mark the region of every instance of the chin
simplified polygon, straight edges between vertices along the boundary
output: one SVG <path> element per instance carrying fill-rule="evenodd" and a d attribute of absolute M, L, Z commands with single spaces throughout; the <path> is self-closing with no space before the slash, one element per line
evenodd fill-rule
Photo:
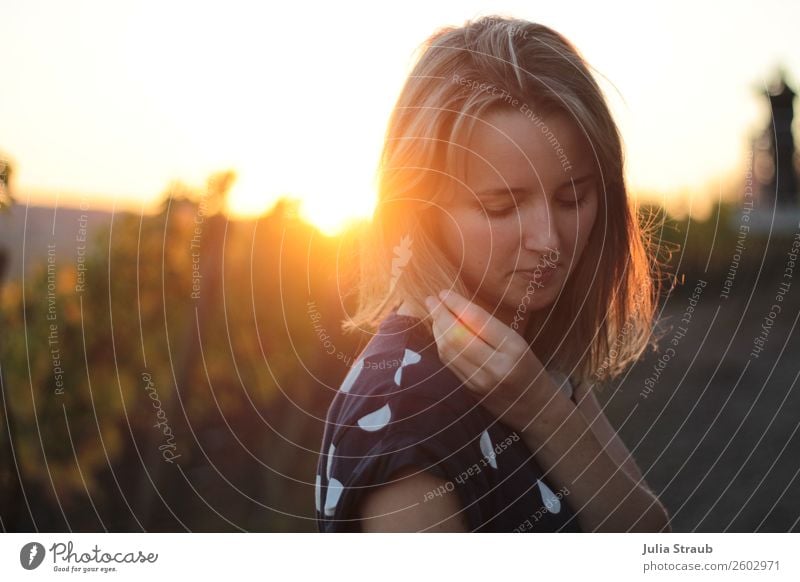
<path fill-rule="evenodd" d="M 523 292 L 514 294 L 513 298 L 507 298 L 504 302 L 505 307 L 512 311 L 521 310 L 536 311 L 545 308 L 553 303 L 560 289 L 558 286 L 549 286 L 539 289 L 532 293 Z"/>

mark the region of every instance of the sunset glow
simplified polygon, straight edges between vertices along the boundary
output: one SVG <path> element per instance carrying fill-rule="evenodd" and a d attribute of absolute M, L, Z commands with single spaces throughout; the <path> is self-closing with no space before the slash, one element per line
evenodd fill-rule
<path fill-rule="evenodd" d="M 91 0 L 72 5 L 33 1 L 8 6 L 0 23 L 0 50 L 13 57 L 4 64 L 5 84 L 0 111 L 0 149 L 17 161 L 16 188 L 19 199 L 52 205 L 59 192 L 85 193 L 95 208 L 154 208 L 169 183 L 179 181 L 201 187 L 212 173 L 230 169 L 238 175 L 227 206 L 234 216 L 257 216 L 270 208 L 281 195 L 302 199 L 302 215 L 330 234 L 352 219 L 370 216 L 375 200 L 374 175 L 388 116 L 413 61 L 415 48 L 435 29 L 489 12 L 505 12 L 552 26 L 573 40 L 595 69 L 623 134 L 631 191 L 671 192 L 694 189 L 724 174 L 740 173 L 750 132 L 764 124 L 767 112 L 759 92 L 771 80 L 768 75 L 779 61 L 790 71 L 800 69 L 800 52 L 792 45 L 795 35 L 774 29 L 797 20 L 799 7 L 774 3 L 785 18 L 769 21 L 768 2 L 726 7 L 726 27 L 716 31 L 713 45 L 704 40 L 715 10 L 684 3 L 694 16 L 689 20 L 678 7 L 654 21 L 637 3 L 619 3 L 627 18 L 609 18 L 606 6 L 583 7 L 580 19 L 570 8 L 508 1 L 489 9 L 480 2 L 439 6 L 421 12 L 410 7 L 371 27 L 349 20 L 339 7 L 316 8 L 313 15 L 303 15 L 286 6 L 259 9 L 246 2 L 220 5 L 140 2 L 119 6 Z M 760 51 L 747 49 L 756 42 Z"/>

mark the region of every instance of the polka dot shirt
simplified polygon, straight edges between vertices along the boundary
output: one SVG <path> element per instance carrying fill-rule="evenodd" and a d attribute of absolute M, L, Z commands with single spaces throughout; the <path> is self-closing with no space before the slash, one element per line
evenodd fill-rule
<path fill-rule="evenodd" d="M 328 410 L 315 482 L 315 503 L 319 532 L 361 532 L 359 508 L 366 495 L 380 486 L 393 481 L 398 470 L 413 468 L 426 471 L 444 480 L 440 488 L 426 492 L 418 502 L 423 505 L 443 495 L 457 495 L 470 531 L 489 532 L 579 532 L 578 522 L 567 501 L 570 490 L 557 487 L 543 476 L 543 472 L 520 435 L 503 424 L 480 405 L 477 397 L 439 359 L 435 340 L 418 318 L 393 312 L 381 323 L 377 332 L 351 366 Z M 551 376 L 570 397 L 573 390 L 566 375 L 551 371 Z"/>

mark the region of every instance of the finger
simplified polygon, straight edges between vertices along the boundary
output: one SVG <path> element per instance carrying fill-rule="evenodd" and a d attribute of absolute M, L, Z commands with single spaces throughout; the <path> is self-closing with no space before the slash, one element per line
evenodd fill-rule
<path fill-rule="evenodd" d="M 474 369 L 485 369 L 496 354 L 492 353 L 481 353 L 479 349 L 491 349 L 483 345 L 476 349 L 472 348 L 482 342 L 473 336 L 472 340 L 452 340 L 453 331 L 451 327 L 449 332 L 442 329 L 439 324 L 434 321 L 433 326 L 438 337 L 437 343 L 439 347 L 440 355 L 444 361 L 454 361 L 459 359 L 469 363 Z M 470 333 L 466 331 L 462 333 Z M 460 343 L 465 341 L 468 343 Z"/>
<path fill-rule="evenodd" d="M 431 313 L 433 317 L 432 325 L 438 329 L 439 337 L 453 347 L 459 353 L 463 353 L 476 367 L 481 367 L 496 355 L 496 351 L 475 334 L 470 328 L 457 319 L 451 311 L 440 301 L 433 299 Z"/>
<path fill-rule="evenodd" d="M 460 361 L 469 362 L 475 368 L 479 368 L 483 362 L 477 361 L 473 351 L 467 349 L 470 343 L 482 343 L 472 332 L 458 322 L 454 322 L 452 314 L 434 298 L 430 297 L 424 301 L 431 313 L 431 326 L 440 358 L 444 364 L 449 367 L 458 366 Z"/>
<path fill-rule="evenodd" d="M 443 290 L 439 295 L 440 299 L 456 318 L 460 320 L 488 345 L 496 349 L 500 348 L 509 338 L 509 328 L 498 319 L 490 314 L 478 305 L 452 290 Z"/>
<path fill-rule="evenodd" d="M 447 368 L 461 381 L 462 385 L 473 391 L 484 395 L 488 392 L 489 384 L 489 378 L 485 371 L 474 365 L 462 357 L 456 355 L 452 357 L 443 356 L 443 361 L 447 360 Z"/>
<path fill-rule="evenodd" d="M 478 345 L 482 344 L 488 348 L 490 346 L 479 337 L 473 329 L 457 318 L 457 317 L 440 299 L 434 298 L 425 302 L 428 306 L 434 322 L 438 324 L 444 335 L 455 345 L 464 346 L 474 341 Z"/>

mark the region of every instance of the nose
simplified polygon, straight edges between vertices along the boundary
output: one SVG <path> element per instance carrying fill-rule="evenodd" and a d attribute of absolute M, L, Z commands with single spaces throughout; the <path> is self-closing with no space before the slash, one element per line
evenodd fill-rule
<path fill-rule="evenodd" d="M 528 212 L 523 215 L 522 230 L 524 248 L 535 253 L 540 256 L 547 256 L 559 251 L 561 243 L 557 220 L 557 213 L 551 201 L 540 198 L 528 206 Z"/>

